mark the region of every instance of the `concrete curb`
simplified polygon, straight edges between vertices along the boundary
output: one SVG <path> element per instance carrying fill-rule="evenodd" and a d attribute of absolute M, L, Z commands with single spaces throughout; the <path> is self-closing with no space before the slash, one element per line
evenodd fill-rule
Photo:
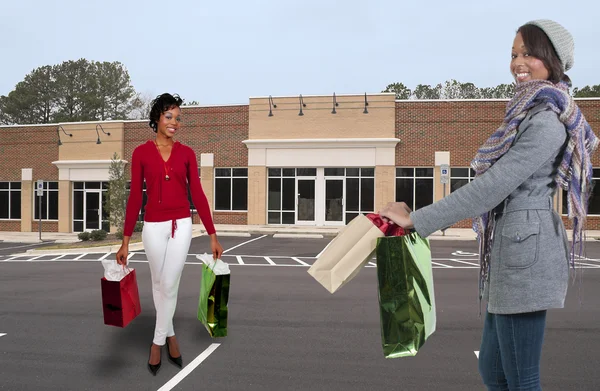
<path fill-rule="evenodd" d="M 218 235 L 218 237 L 251 237 L 251 234 L 247 232 L 219 232 Z"/>
<path fill-rule="evenodd" d="M 109 246 L 103 246 L 83 248 L 50 249 L 46 250 L 42 249 L 31 249 L 26 251 L 25 255 L 47 255 L 70 254 L 93 253 L 101 253 L 116 252 L 120 249 L 121 245 L 113 245 Z M 139 242 L 135 243 L 129 245 L 129 251 L 132 252 L 137 251 L 143 249 L 143 242 Z"/>
<path fill-rule="evenodd" d="M 282 238 L 282 235 L 291 235 L 288 237 L 298 237 L 301 235 L 308 237 L 329 237 L 334 238 L 338 233 L 340 229 L 322 230 L 309 230 L 311 229 L 294 230 L 275 228 L 250 228 L 242 232 L 249 235 L 274 235 L 272 236 Z M 236 231 L 218 230 L 218 236 L 236 236 L 229 234 L 240 233 L 240 231 Z M 202 232 L 207 233 L 204 230 Z"/>

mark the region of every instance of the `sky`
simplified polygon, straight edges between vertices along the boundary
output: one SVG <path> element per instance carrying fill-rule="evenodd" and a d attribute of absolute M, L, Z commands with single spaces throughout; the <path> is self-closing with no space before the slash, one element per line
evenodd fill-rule
<path fill-rule="evenodd" d="M 419 84 L 433 85 L 452 79 L 484 87 L 513 82 L 509 72 L 510 52 L 516 29 L 532 19 L 554 19 L 568 29 L 575 38 L 575 65 L 568 74 L 576 87 L 600 84 L 600 25 L 597 21 L 600 5 L 596 0 L 555 1 L 441 0 L 422 1 L 290 0 L 219 1 L 89 0 L 21 0 L 2 2 L 0 27 L 0 95 L 7 95 L 23 77 L 37 67 L 83 58 L 92 61 L 120 61 L 128 69 L 134 89 L 150 98 L 164 92 L 177 93 L 187 101 L 195 100 L 204 105 L 247 104 L 249 97 L 375 93 L 382 91 L 389 83 L 400 82 L 412 89 Z"/>

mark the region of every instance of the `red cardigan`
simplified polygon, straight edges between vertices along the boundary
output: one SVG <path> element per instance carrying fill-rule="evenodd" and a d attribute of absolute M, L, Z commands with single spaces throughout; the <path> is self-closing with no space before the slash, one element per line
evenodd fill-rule
<path fill-rule="evenodd" d="M 190 217 L 190 204 L 188 200 L 188 183 L 192 194 L 192 199 L 208 235 L 215 233 L 215 230 L 208 201 L 200 183 L 196 155 L 191 148 L 178 142 L 174 143 L 169 159 L 165 162 L 153 141 L 148 141 L 135 149 L 132 155 L 130 193 L 127 205 L 124 228 L 124 236 L 132 236 L 142 203 L 143 189 L 143 181 L 146 181 L 147 202 L 145 208 L 145 222 L 152 222 L 173 221 L 173 234 L 176 227 L 175 220 Z M 170 181 L 165 179 L 165 166 L 168 171 Z"/>

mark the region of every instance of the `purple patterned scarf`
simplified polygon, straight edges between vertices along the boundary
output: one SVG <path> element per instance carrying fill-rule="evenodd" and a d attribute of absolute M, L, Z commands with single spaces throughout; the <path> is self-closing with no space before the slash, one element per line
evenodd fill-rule
<path fill-rule="evenodd" d="M 534 80 L 520 84 L 516 86 L 515 97 L 508 103 L 503 123 L 479 149 L 471 164 L 477 176 L 481 175 L 509 150 L 516 136 L 518 127 L 531 108 L 544 102 L 558 115 L 560 120 L 566 127 L 569 139 L 555 180 L 559 186 L 568 192 L 568 216 L 573 222 L 573 243 L 571 263 L 574 268 L 574 250 L 577 242 L 582 252 L 583 237 L 592 182 L 592 170 L 591 155 L 598 145 L 599 141 L 577 105 L 569 94 L 568 85 L 563 82 L 557 84 L 544 80 Z M 478 235 L 480 251 L 480 270 L 479 293 L 482 298 L 484 283 L 488 281 L 493 230 L 493 220 L 491 211 L 474 219 L 473 228 Z"/>

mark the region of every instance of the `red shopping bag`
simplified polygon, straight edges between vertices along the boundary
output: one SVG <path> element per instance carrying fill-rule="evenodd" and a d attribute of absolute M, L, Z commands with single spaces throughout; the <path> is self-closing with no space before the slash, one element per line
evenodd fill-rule
<path fill-rule="evenodd" d="M 102 276 L 101 282 L 102 300 L 104 319 L 104 324 L 120 327 L 125 327 L 136 317 L 141 313 L 141 308 L 135 269 L 132 269 L 128 274 L 119 281 L 110 281 Z"/>

